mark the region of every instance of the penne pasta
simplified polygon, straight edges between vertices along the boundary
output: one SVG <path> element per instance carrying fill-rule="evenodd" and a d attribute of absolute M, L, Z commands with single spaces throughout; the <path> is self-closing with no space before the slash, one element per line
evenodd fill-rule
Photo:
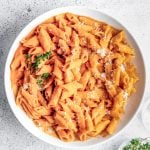
<path fill-rule="evenodd" d="M 96 136 L 104 136 L 111 135 L 115 132 L 125 110 L 125 106 L 128 100 L 129 96 L 136 92 L 135 84 L 139 79 L 135 66 L 132 62 L 134 54 L 134 49 L 129 44 L 125 36 L 125 31 L 117 29 L 103 22 L 88 17 L 76 15 L 68 12 L 56 15 L 46 20 L 33 29 L 20 43 L 15 53 L 10 66 L 11 74 L 11 82 L 12 88 L 15 98 L 16 105 L 23 109 L 27 116 L 32 119 L 35 125 L 51 136 L 54 136 L 66 142 L 70 142 L 79 140 L 83 141 Z"/>
<path fill-rule="evenodd" d="M 62 92 L 62 88 L 58 86 L 56 87 L 55 88 L 51 96 L 50 100 L 48 104 L 48 106 L 52 106 L 52 107 L 56 106 L 58 102 Z"/>
<path fill-rule="evenodd" d="M 29 39 L 22 41 L 23 45 L 23 46 L 28 47 L 36 47 L 40 44 L 39 43 L 37 36 L 34 36 Z"/>
<path fill-rule="evenodd" d="M 41 28 L 38 36 L 39 41 L 45 52 L 52 50 L 56 49 L 55 48 L 55 46 L 50 37 L 50 36 L 47 31 L 43 28 Z"/>

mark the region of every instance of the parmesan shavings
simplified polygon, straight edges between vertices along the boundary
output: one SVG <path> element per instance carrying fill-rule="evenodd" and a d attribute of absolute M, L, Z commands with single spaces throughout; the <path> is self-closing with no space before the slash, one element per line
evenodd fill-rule
<path fill-rule="evenodd" d="M 70 117 L 69 122 L 72 122 L 72 119 Z"/>
<path fill-rule="evenodd" d="M 111 86 L 112 84 L 112 82 L 108 80 L 106 81 L 106 85 Z"/>
<path fill-rule="evenodd" d="M 102 73 L 101 74 L 101 78 L 105 79 L 106 77 L 106 73 L 104 72 Z"/>
<path fill-rule="evenodd" d="M 121 64 L 120 68 L 123 73 L 125 70 L 125 65 L 123 64 Z"/>
<path fill-rule="evenodd" d="M 99 54 L 102 58 L 105 57 L 107 53 L 106 49 L 102 49 L 104 48 L 100 49 L 97 50 L 97 54 Z"/>
<path fill-rule="evenodd" d="M 94 90 L 93 92 L 92 90 L 89 94 L 89 96 L 91 99 L 95 98 Z"/>
<path fill-rule="evenodd" d="M 128 94 L 125 90 L 123 93 L 123 97 L 126 101 L 128 97 Z"/>
<path fill-rule="evenodd" d="M 26 90 L 29 88 L 29 84 L 28 83 L 24 83 L 26 84 L 23 84 L 23 89 Z"/>
<path fill-rule="evenodd" d="M 105 86 L 109 89 L 113 88 L 112 87 L 112 84 L 114 84 L 110 81 L 108 79 L 105 83 Z"/>

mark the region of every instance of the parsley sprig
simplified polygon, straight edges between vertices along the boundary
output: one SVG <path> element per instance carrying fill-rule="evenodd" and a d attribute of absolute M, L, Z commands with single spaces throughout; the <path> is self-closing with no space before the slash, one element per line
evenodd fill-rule
<path fill-rule="evenodd" d="M 44 73 L 37 79 L 37 83 L 41 88 L 43 86 L 43 82 L 50 77 L 50 73 Z"/>
<path fill-rule="evenodd" d="M 45 60 L 50 58 L 51 54 L 50 50 L 49 52 L 47 52 L 44 54 L 43 54 L 36 56 L 35 61 L 33 64 L 33 68 L 36 69 L 38 69 L 39 63 L 40 65 L 41 60 Z"/>
<path fill-rule="evenodd" d="M 25 54 L 26 59 L 28 59 L 32 56 L 30 54 Z"/>
<path fill-rule="evenodd" d="M 147 143 L 141 143 L 143 142 L 139 140 L 141 139 L 136 138 L 138 139 L 132 139 L 128 145 L 123 148 L 123 150 L 150 150 L 150 145 L 147 141 Z"/>
<path fill-rule="evenodd" d="M 43 73 L 41 77 L 41 78 L 46 79 L 51 75 L 48 73 Z"/>
<path fill-rule="evenodd" d="M 37 79 L 37 83 L 41 88 L 43 85 L 43 80 L 41 79 Z"/>
<path fill-rule="evenodd" d="M 25 54 L 24 55 L 26 59 L 26 63 L 27 67 L 30 67 L 31 61 L 31 57 L 32 55 L 27 53 Z"/>

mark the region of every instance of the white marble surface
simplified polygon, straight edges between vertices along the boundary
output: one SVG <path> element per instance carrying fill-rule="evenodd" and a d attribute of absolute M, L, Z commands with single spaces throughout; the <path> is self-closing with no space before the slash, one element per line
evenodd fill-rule
<path fill-rule="evenodd" d="M 98 9 L 114 17 L 126 26 L 138 42 L 141 48 L 146 63 L 147 75 L 147 82 L 146 95 L 143 101 L 146 101 L 148 96 L 150 96 L 150 92 L 149 88 L 150 84 L 150 41 L 150 0 L 0 0 L 0 150 L 64 150 L 61 148 L 55 147 L 47 144 L 32 136 L 29 132 L 25 130 L 22 126 L 17 120 L 11 111 L 6 98 L 3 85 L 3 74 L 5 61 L 10 47 L 14 39 L 24 26 L 37 16 L 49 10 L 59 7 L 71 5 L 79 5 L 86 6 Z M 103 145 L 98 146 L 92 149 L 99 150 L 116 150 L 122 141 L 129 138 L 134 137 L 146 137 L 150 136 L 150 132 L 149 134 L 144 128 L 141 121 L 140 112 L 139 113 L 129 126 L 118 136 L 113 140 Z"/>

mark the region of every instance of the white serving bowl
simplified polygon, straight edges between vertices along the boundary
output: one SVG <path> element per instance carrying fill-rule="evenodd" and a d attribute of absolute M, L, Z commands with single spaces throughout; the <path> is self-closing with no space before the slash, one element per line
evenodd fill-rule
<path fill-rule="evenodd" d="M 25 128 L 31 133 L 35 136 L 44 141 L 50 144 L 57 146 L 75 148 L 80 147 L 87 147 L 92 146 L 103 143 L 110 140 L 115 137 L 126 127 L 127 127 L 133 118 L 137 113 L 141 104 L 142 99 L 144 94 L 145 86 L 145 67 L 142 55 L 140 49 L 135 40 L 125 27 L 122 25 L 117 21 L 111 17 L 97 10 L 95 10 L 83 7 L 74 6 L 70 6 L 68 7 L 58 8 L 47 12 L 38 17 L 28 24 L 20 33 L 15 40 L 10 50 L 6 61 L 4 77 L 4 81 L 5 89 L 8 101 L 12 110 L 16 117 Z M 57 138 L 48 135 L 43 132 L 33 124 L 32 120 L 28 118 L 26 114 L 16 105 L 13 93 L 11 86 L 10 75 L 10 65 L 16 50 L 19 45 L 19 41 L 25 37 L 33 28 L 47 19 L 51 17 L 61 13 L 66 13 L 64 12 L 69 12 L 90 17 L 99 20 L 103 21 L 119 29 L 123 29 L 125 32 L 130 44 L 136 49 L 135 54 L 136 52 L 136 56 L 134 62 L 137 67 L 140 79 L 136 86 L 137 88 L 137 93 L 130 97 L 130 99 L 126 107 L 125 114 L 124 114 L 118 127 L 116 132 L 111 136 L 110 136 L 103 138 L 99 137 L 93 138 L 83 142 L 80 141 L 68 143 L 62 141 Z"/>

